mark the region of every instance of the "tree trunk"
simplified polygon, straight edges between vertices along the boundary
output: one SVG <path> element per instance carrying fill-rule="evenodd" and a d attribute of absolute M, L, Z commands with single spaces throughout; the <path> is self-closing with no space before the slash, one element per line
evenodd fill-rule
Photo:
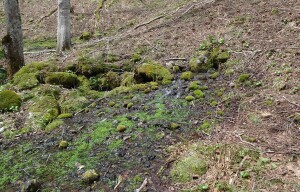
<path fill-rule="evenodd" d="M 58 0 L 58 13 L 57 20 L 58 24 L 57 29 L 57 52 L 59 53 L 67 49 L 70 49 L 71 45 L 71 41 L 70 24 L 70 11 L 71 7 L 70 0 Z"/>
<path fill-rule="evenodd" d="M 22 30 L 20 12 L 18 2 L 18 0 L 5 0 L 3 1 L 4 7 L 5 17 L 7 24 L 7 35 L 2 39 L 2 43 L 4 50 L 5 56 L 7 60 L 8 64 L 7 63 L 8 79 L 12 79 L 13 75 L 23 66 L 24 66 L 23 43 Z"/>

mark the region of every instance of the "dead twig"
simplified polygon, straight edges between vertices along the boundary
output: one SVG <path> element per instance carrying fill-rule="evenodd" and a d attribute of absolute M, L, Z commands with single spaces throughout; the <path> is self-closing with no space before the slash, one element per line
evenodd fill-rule
<path fill-rule="evenodd" d="M 43 19 L 44 19 L 51 16 L 52 15 L 57 11 L 57 6 L 56 8 L 52 10 L 46 15 L 41 17 L 38 21 L 39 24 Z"/>
<path fill-rule="evenodd" d="M 165 59 L 165 61 L 176 61 L 180 60 L 187 61 L 187 59 L 185 58 L 168 58 L 170 59 Z"/>
<path fill-rule="evenodd" d="M 294 106 L 300 107 L 300 105 L 291 101 L 284 96 L 282 96 L 285 100 L 291 104 L 296 105 Z"/>
<path fill-rule="evenodd" d="M 165 15 L 161 15 L 159 16 L 154 18 L 144 23 L 138 25 L 134 28 L 135 30 L 141 27 L 149 24 L 157 20 L 165 17 Z"/>
<path fill-rule="evenodd" d="M 139 188 L 134 191 L 136 192 L 140 192 L 147 184 L 148 182 L 146 177 L 142 184 Z"/>

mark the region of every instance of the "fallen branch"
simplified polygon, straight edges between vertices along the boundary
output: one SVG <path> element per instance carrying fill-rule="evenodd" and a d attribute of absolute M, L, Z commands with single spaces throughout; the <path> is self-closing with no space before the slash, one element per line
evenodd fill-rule
<path fill-rule="evenodd" d="M 50 53 L 54 53 L 57 51 L 52 49 L 50 50 L 45 50 L 34 52 L 23 52 L 24 55 L 37 54 L 37 55 L 42 54 L 48 53 L 46 54 Z"/>
<path fill-rule="evenodd" d="M 187 59 L 185 58 L 168 58 L 170 59 L 165 59 L 165 61 L 176 61 L 180 60 L 187 61 Z"/>
<path fill-rule="evenodd" d="M 141 24 L 137 25 L 134 29 L 137 29 L 141 27 L 149 24 L 157 20 L 165 17 L 165 15 L 161 15 L 157 17 L 152 19 L 151 20 Z"/>
<path fill-rule="evenodd" d="M 140 192 L 147 184 L 148 182 L 146 177 L 142 184 L 139 188 L 134 191 L 136 192 Z"/>
<path fill-rule="evenodd" d="M 52 10 L 46 15 L 41 17 L 38 22 L 39 23 L 44 19 L 51 16 L 52 15 L 57 11 L 57 6 L 56 8 Z"/>

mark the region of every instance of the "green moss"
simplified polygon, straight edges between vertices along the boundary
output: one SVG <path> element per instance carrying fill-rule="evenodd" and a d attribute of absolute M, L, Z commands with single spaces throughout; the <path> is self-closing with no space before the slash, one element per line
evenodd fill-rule
<path fill-rule="evenodd" d="M 300 114 L 294 114 L 293 117 L 293 121 L 296 123 L 300 123 Z"/>
<path fill-rule="evenodd" d="M 69 145 L 67 141 L 64 140 L 59 143 L 59 147 L 60 149 L 64 149 L 68 147 L 68 145 Z"/>
<path fill-rule="evenodd" d="M 189 62 L 190 70 L 193 72 L 198 72 L 200 69 L 200 64 L 199 66 L 200 62 L 199 59 L 198 59 L 194 57 L 192 58 L 191 58 Z"/>
<path fill-rule="evenodd" d="M 220 181 L 216 183 L 216 186 L 215 186 L 218 191 L 231 192 L 233 192 L 233 187 L 229 184 L 226 182 Z"/>
<path fill-rule="evenodd" d="M 61 119 L 72 118 L 73 116 L 73 114 L 71 113 L 65 113 L 61 114 L 56 118 Z"/>
<path fill-rule="evenodd" d="M 242 83 L 246 82 L 249 78 L 250 78 L 251 74 L 241 74 L 238 79 L 239 82 Z"/>
<path fill-rule="evenodd" d="M 52 85 L 46 84 L 40 84 L 39 86 L 32 90 L 32 91 L 35 95 L 44 96 L 49 95 L 47 96 L 52 96 L 57 99 L 58 99 L 62 90 L 59 86 Z"/>
<path fill-rule="evenodd" d="M 97 171 L 94 170 L 87 170 L 82 176 L 82 180 L 87 183 L 91 183 L 95 181 L 99 178 L 99 174 L 95 172 Z"/>
<path fill-rule="evenodd" d="M 56 129 L 60 127 L 60 126 L 64 124 L 64 122 L 60 119 L 56 119 L 58 120 L 55 120 L 50 123 L 45 127 L 45 131 L 47 132 L 51 132 L 51 131 Z"/>
<path fill-rule="evenodd" d="M 189 102 L 193 101 L 194 100 L 196 99 L 192 96 L 186 96 L 185 100 Z"/>
<path fill-rule="evenodd" d="M 127 104 L 127 108 L 129 109 L 133 107 L 135 105 L 131 102 Z"/>
<path fill-rule="evenodd" d="M 209 76 L 213 79 L 217 79 L 219 76 L 219 72 L 215 72 Z"/>
<path fill-rule="evenodd" d="M 217 110 L 216 114 L 220 116 L 224 116 L 224 114 L 225 114 L 223 110 Z"/>
<path fill-rule="evenodd" d="M 168 84 L 172 81 L 174 77 L 172 73 L 166 68 L 159 64 L 145 63 L 143 64 L 138 66 L 136 70 L 137 77 L 136 75 L 136 77 L 138 81 L 146 82 L 150 80 L 151 81 L 155 81 L 164 84 Z"/>
<path fill-rule="evenodd" d="M 76 69 L 77 73 L 84 75 L 88 77 L 90 77 L 98 74 L 101 73 L 105 72 L 106 68 L 104 62 L 104 58 L 100 57 L 101 58 L 95 59 L 90 57 L 84 56 L 83 56 L 78 59 L 78 60 Z"/>
<path fill-rule="evenodd" d="M 31 114 L 27 120 L 26 121 L 25 125 L 26 125 L 34 129 L 34 130 L 44 128 L 51 122 L 59 115 L 59 108 L 58 103 L 54 97 L 52 96 L 41 96 L 41 97 L 33 99 L 33 103 L 29 105 L 29 111 Z"/>
<path fill-rule="evenodd" d="M 131 61 L 133 62 L 137 62 L 142 60 L 140 59 L 142 59 L 140 54 L 138 53 L 134 53 L 132 56 Z"/>
<path fill-rule="evenodd" d="M 77 76 L 77 75 L 71 73 L 61 72 L 53 72 L 48 74 L 47 73 L 45 80 L 46 83 L 54 85 L 61 85 L 65 88 L 74 88 L 78 86 L 79 84 L 79 80 Z"/>
<path fill-rule="evenodd" d="M 21 99 L 19 95 L 13 91 L 9 90 L 5 90 L 0 92 L 0 111 L 11 111 L 17 109 L 21 106 Z"/>
<path fill-rule="evenodd" d="M 205 98 L 205 93 L 203 91 L 199 90 L 195 90 L 194 93 L 196 99 L 203 98 Z"/>
<path fill-rule="evenodd" d="M 109 101 L 109 106 L 112 107 L 114 107 L 116 103 L 111 101 L 110 103 Z"/>
<path fill-rule="evenodd" d="M 105 77 L 106 77 L 107 82 L 109 89 L 113 89 L 120 86 L 121 81 L 120 76 L 116 73 L 111 71 L 107 73 Z"/>
<path fill-rule="evenodd" d="M 230 57 L 230 55 L 228 51 L 224 51 L 224 52 L 219 53 L 216 59 L 217 61 L 217 62 L 221 63 L 225 63 Z"/>
<path fill-rule="evenodd" d="M 172 130 L 180 128 L 180 125 L 176 123 L 172 122 L 171 122 L 169 126 L 169 129 Z"/>
<path fill-rule="evenodd" d="M 212 107 L 218 105 L 218 102 L 214 100 L 213 99 L 210 103 L 210 107 L 211 105 Z"/>
<path fill-rule="evenodd" d="M 204 90 L 208 90 L 208 86 L 204 85 L 205 86 L 199 86 L 199 90 L 204 91 Z"/>
<path fill-rule="evenodd" d="M 56 39 L 51 39 L 47 38 L 49 39 L 24 39 L 23 41 L 24 45 L 24 49 L 27 51 L 39 50 L 50 49 L 54 49 L 56 46 Z"/>
<path fill-rule="evenodd" d="M 199 89 L 200 86 L 199 86 L 201 82 L 199 81 L 194 81 L 190 83 L 189 86 L 189 90 L 195 90 Z"/>
<path fill-rule="evenodd" d="M 191 181 L 193 176 L 196 175 L 201 176 L 206 173 L 206 172 L 208 169 L 208 167 L 205 161 L 200 158 L 197 154 L 193 153 L 188 155 L 187 156 L 180 159 L 174 164 L 171 170 L 170 174 L 173 180 L 177 182 L 187 182 Z"/>
<path fill-rule="evenodd" d="M 13 83 L 16 87 L 20 90 L 30 89 L 36 87 L 39 83 L 38 79 L 37 78 L 37 74 L 35 73 L 28 73 L 28 74 L 20 76 L 14 78 Z"/>
<path fill-rule="evenodd" d="M 54 65 L 50 63 L 45 62 L 43 63 L 36 63 L 38 62 L 34 63 L 28 64 L 21 68 L 14 76 L 13 81 L 12 79 L 13 85 L 15 85 L 18 89 L 22 90 L 26 89 L 30 89 L 37 86 L 39 83 L 39 82 L 44 80 L 45 74 L 49 73 L 47 72 L 52 72 L 57 70 L 57 67 Z"/>
<path fill-rule="evenodd" d="M 134 73 L 128 72 L 124 72 L 126 73 L 122 74 L 120 78 L 121 78 L 121 84 L 119 85 L 124 86 L 128 87 L 133 85 L 136 84 L 136 81 L 134 77 Z"/>
<path fill-rule="evenodd" d="M 124 125 L 118 125 L 116 130 L 119 132 L 124 132 L 128 127 Z"/>
<path fill-rule="evenodd" d="M 190 71 L 186 71 L 188 72 L 183 72 L 181 76 L 180 75 L 180 79 L 184 80 L 189 81 L 194 78 L 194 74 Z"/>
<path fill-rule="evenodd" d="M 62 94 L 59 100 L 61 111 L 61 113 L 75 113 L 84 108 L 89 104 L 89 102 L 87 98 L 83 96 L 80 96 L 76 90 L 68 92 L 64 92 L 64 94 Z"/>
<path fill-rule="evenodd" d="M 204 120 L 202 124 L 198 129 L 200 131 L 202 131 L 208 134 L 212 133 L 211 132 L 211 130 L 213 123 L 209 121 L 205 120 Z"/>
<path fill-rule="evenodd" d="M 85 40 L 89 40 L 91 37 L 91 33 L 86 31 L 82 32 L 82 33 L 80 37 L 80 39 Z"/>

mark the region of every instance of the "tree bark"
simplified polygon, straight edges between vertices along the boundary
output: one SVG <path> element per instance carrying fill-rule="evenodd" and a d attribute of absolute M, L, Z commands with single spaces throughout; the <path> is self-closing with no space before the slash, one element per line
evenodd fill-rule
<path fill-rule="evenodd" d="M 7 34 L 2 40 L 2 44 L 4 49 L 5 57 L 7 59 L 7 63 L 8 79 L 12 79 L 13 75 L 23 66 L 24 66 L 23 43 L 22 27 L 19 7 L 18 0 L 5 0 L 3 1 L 4 7 L 5 17 L 7 24 Z"/>
<path fill-rule="evenodd" d="M 71 45 L 71 41 L 70 22 L 70 11 L 71 7 L 70 0 L 58 0 L 58 9 L 57 24 L 58 22 L 57 31 L 57 52 L 59 53 L 67 49 L 70 49 Z"/>

